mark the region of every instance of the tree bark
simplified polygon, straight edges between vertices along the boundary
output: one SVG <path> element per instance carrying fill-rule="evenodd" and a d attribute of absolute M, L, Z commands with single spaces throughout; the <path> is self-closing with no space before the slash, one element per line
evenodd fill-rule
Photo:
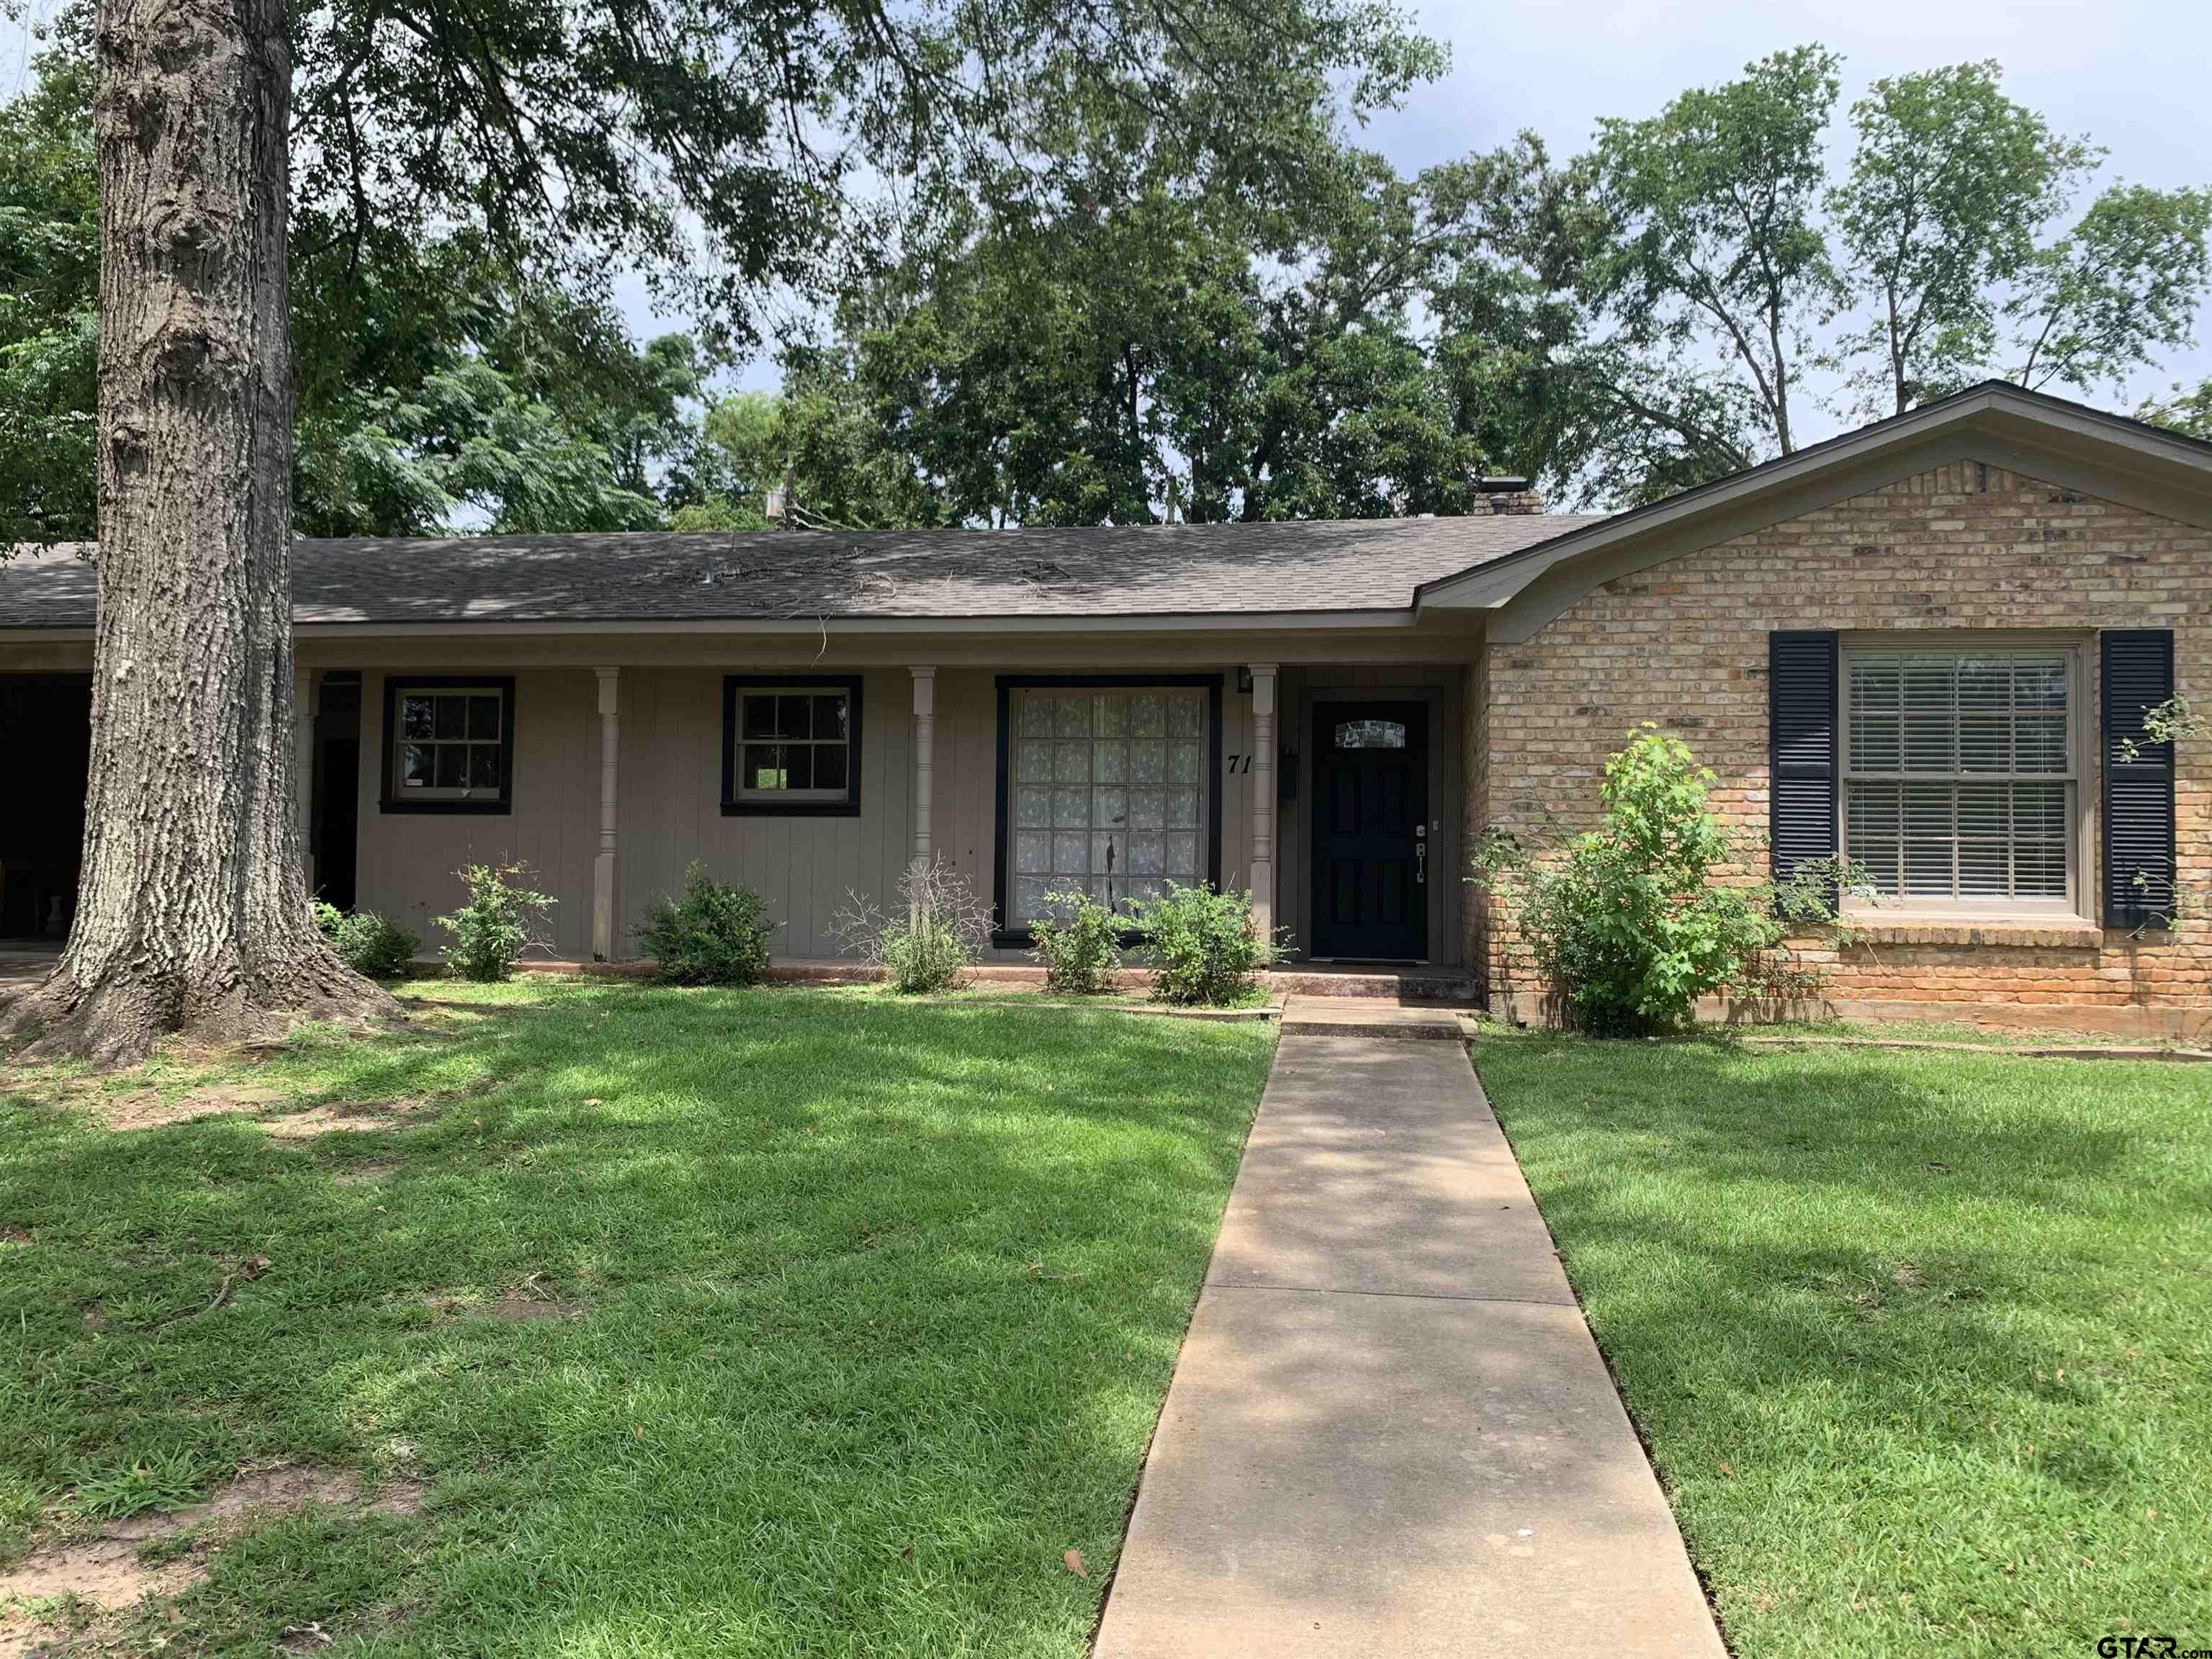
<path fill-rule="evenodd" d="M 291 412 L 287 286 L 289 49 L 283 0 L 100 0 L 97 37 L 100 76 L 96 107 L 101 248 L 99 372 L 99 591 L 86 833 L 76 921 L 58 968 L 9 1012 L 9 1034 L 40 1033 L 31 1052 L 79 1054 L 108 1065 L 133 1062 L 167 1031 L 218 1041 L 261 1035 L 300 1016 L 349 1018 L 397 1011 L 390 998 L 342 963 L 313 927 L 294 799 L 289 490 Z"/>

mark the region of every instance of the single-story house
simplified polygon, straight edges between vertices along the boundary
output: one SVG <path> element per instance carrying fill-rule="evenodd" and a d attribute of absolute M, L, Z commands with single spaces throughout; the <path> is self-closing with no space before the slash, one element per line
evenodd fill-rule
<path fill-rule="evenodd" d="M 2212 990 L 2212 740 L 2133 744 L 2146 709 L 2212 683 L 2212 445 L 1994 382 L 1638 510 L 1613 515 L 1550 514 L 1518 481 L 1498 481 L 1488 513 L 1452 519 L 1001 531 L 592 535 L 301 541 L 293 563 L 313 878 L 325 893 L 418 930 L 455 902 L 464 862 L 520 859 L 556 897 L 556 949 L 574 958 L 625 957 L 642 906 L 696 860 L 766 895 L 787 956 L 825 958 L 848 893 L 889 905 L 910 860 L 941 858 L 994 903 L 999 949 L 1018 952 L 1048 891 L 1078 884 L 1119 904 L 1171 878 L 1252 888 L 1257 909 L 1307 960 L 1458 969 L 1497 1007 L 1529 1009 L 1539 989 L 1507 924 L 1462 883 L 1465 852 L 1482 830 L 1589 818 L 1604 758 L 1643 720 L 1680 732 L 1717 775 L 1723 810 L 1770 836 L 1778 861 L 1838 854 L 1867 866 L 1879 896 L 1827 993 L 1847 1009 L 2098 1009 L 2108 1023 L 2201 1030 Z M 0 565 L 0 718 L 19 779 L 0 838 L 0 936 L 33 933 L 66 917 L 75 872 L 96 581 L 88 562 L 60 549 Z"/>

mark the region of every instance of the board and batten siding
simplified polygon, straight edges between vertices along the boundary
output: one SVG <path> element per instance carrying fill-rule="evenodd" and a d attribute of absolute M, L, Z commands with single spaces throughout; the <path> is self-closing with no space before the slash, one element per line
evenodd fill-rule
<path fill-rule="evenodd" d="M 501 669 L 487 672 L 515 680 L 511 811 L 504 814 L 386 813 L 381 810 L 385 673 L 365 670 L 362 675 L 356 901 L 358 908 L 384 915 L 417 936 L 423 953 L 436 953 L 447 940 L 432 918 L 454 910 L 466 896 L 459 872 L 471 864 L 519 861 L 528 866 L 532 883 L 557 899 L 549 921 L 554 951 L 562 957 L 589 957 L 592 867 L 597 848 L 599 737 L 595 678 L 588 669 Z M 405 678 L 424 674 L 470 675 L 478 671 L 465 663 L 433 669 L 395 671 Z"/>
<path fill-rule="evenodd" d="M 842 953 L 831 928 L 854 894 L 890 910 L 912 848 L 914 741 L 911 676 L 904 667 L 862 670 L 861 799 L 858 816 L 725 816 L 720 810 L 722 685 L 726 672 L 771 678 L 776 669 L 623 667 L 619 681 L 618 824 L 621 954 L 636 955 L 635 927 L 655 896 L 680 890 L 687 865 L 698 859 L 714 877 L 760 890 L 778 927 L 771 945 L 777 956 L 828 958 Z M 457 872 L 469 863 L 520 859 L 556 901 L 549 927 L 555 956 L 579 960 L 590 957 L 592 862 L 598 846 L 600 736 L 595 674 L 587 667 L 507 670 L 515 679 L 513 811 L 504 815 L 386 814 L 380 810 L 384 673 L 363 672 L 356 902 L 417 933 L 428 951 L 445 942 L 431 919 L 454 908 L 464 896 Z M 1127 672 L 1109 663 L 1079 667 L 1064 663 L 939 670 L 933 743 L 933 843 L 939 854 L 989 901 L 996 872 L 997 675 Z M 1224 884 L 1243 885 L 1249 864 L 1252 773 L 1222 777 Z M 1222 673 L 1224 757 L 1249 754 L 1251 696 L 1237 690 L 1237 666 L 1198 663 L 1160 672 Z M 841 672 L 830 660 L 803 672 Z M 434 671 L 467 675 L 465 663 Z M 1284 890 L 1289 859 L 1278 854 Z"/>

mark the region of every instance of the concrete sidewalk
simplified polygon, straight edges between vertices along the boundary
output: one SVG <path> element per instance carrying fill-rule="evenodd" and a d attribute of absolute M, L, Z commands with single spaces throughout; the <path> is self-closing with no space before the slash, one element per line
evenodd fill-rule
<path fill-rule="evenodd" d="M 1096 1650 L 1101 1659 L 1160 1656 L 1660 1656 L 1721 1659 L 1724 1653 L 1668 1507 L 1592 1341 L 1518 1168 L 1458 1043 L 1284 1036 L 1150 1455 Z"/>

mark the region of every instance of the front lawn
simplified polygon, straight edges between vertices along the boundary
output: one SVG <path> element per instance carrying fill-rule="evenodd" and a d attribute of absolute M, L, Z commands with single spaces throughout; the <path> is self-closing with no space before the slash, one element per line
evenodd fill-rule
<path fill-rule="evenodd" d="M 1812 1659 L 1824 1656 L 2093 1654 L 2104 1636 L 2173 1635 L 2182 1650 L 2212 1645 L 2212 1066 L 1870 1051 L 1762 1049 L 1717 1042 L 1636 1045 L 1510 1036 L 1474 1045 L 1476 1063 L 1664 1482 L 1738 1659 Z"/>
<path fill-rule="evenodd" d="M 879 993 L 723 992 L 539 982 L 420 991 L 422 1030 L 355 1042 L 313 1037 L 258 1062 L 173 1059 L 106 1082 L 15 1073 L 0 1087 L 0 1573 L 211 1492 L 272 1465 L 296 1466 L 293 1499 L 142 1546 L 177 1595 L 94 1620 L 80 1634 L 164 1655 L 325 1651 L 384 1655 L 1080 1655 L 1267 1066 L 1267 1029 L 1012 1006 L 902 1006 Z"/>

